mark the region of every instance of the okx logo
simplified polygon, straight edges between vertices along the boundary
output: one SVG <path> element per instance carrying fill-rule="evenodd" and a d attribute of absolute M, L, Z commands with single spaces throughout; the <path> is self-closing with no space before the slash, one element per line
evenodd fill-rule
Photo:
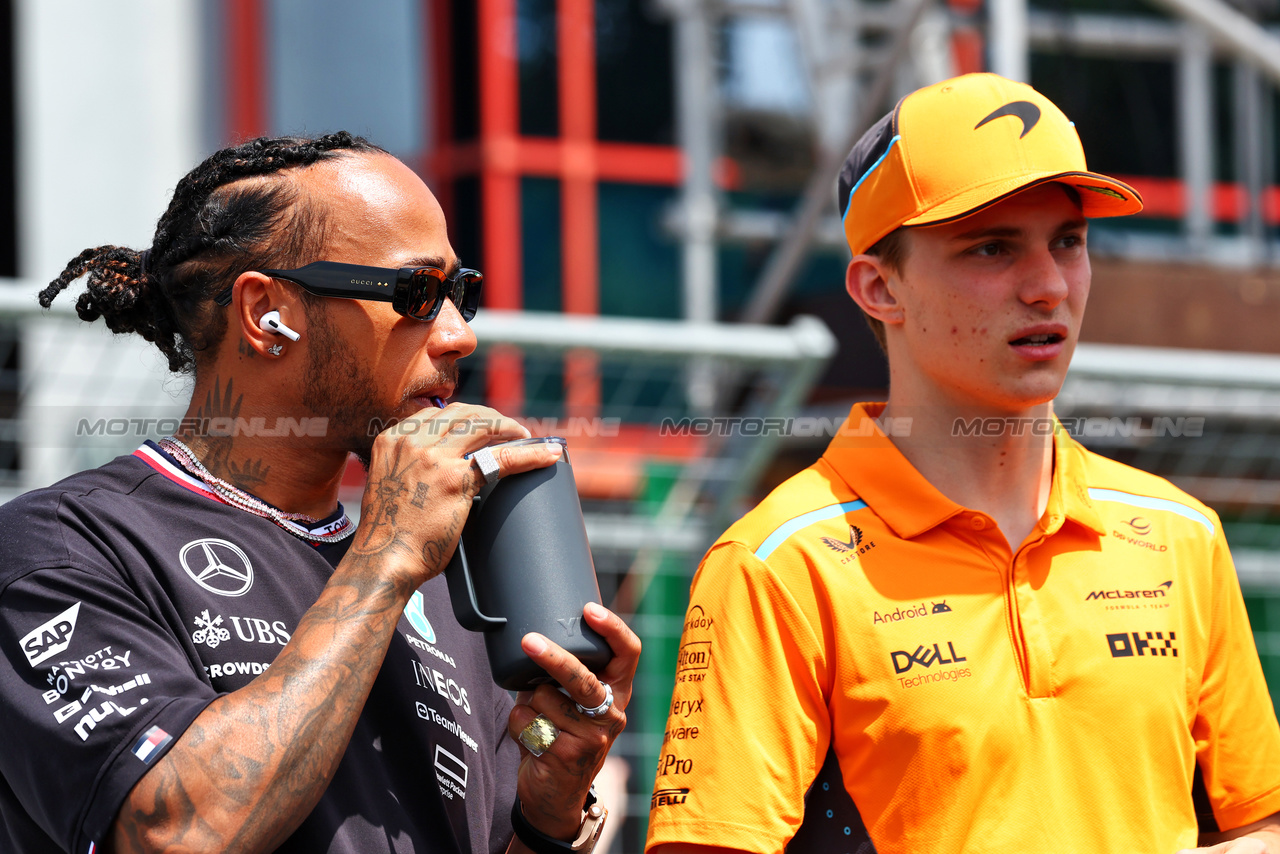
<path fill-rule="evenodd" d="M 1178 652 L 1174 644 L 1176 640 L 1176 633 L 1172 631 L 1166 633 L 1159 631 L 1106 634 L 1106 638 L 1113 657 L 1171 656 L 1177 658 Z"/>
<path fill-rule="evenodd" d="M 937 663 L 943 665 L 966 661 L 966 657 L 960 656 L 956 651 L 952 642 L 946 642 L 947 652 L 942 651 L 939 643 L 935 643 L 930 646 L 920 645 L 913 653 L 905 650 L 891 652 L 891 658 L 896 675 L 910 671 L 916 664 L 928 669 Z"/>

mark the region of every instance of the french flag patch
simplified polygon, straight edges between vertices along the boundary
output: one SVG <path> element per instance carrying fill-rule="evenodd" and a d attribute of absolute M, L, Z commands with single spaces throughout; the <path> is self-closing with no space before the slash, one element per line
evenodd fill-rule
<path fill-rule="evenodd" d="M 172 736 L 157 726 L 153 726 L 145 732 L 132 749 L 134 755 L 147 764 L 152 760 L 159 750 L 172 741 Z"/>

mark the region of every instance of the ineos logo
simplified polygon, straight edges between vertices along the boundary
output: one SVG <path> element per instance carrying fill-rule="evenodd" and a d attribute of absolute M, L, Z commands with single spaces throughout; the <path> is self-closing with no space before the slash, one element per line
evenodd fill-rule
<path fill-rule="evenodd" d="M 251 588 L 253 581 L 253 569 L 248 557 L 239 547 L 223 539 L 203 538 L 186 544 L 180 551 L 179 560 L 186 573 L 205 590 L 218 595 L 232 597 L 241 596 Z"/>

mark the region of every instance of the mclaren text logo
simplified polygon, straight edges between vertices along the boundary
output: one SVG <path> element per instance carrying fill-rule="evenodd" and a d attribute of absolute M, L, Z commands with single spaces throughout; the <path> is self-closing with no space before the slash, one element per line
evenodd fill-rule
<path fill-rule="evenodd" d="M 927 668 L 937 665 L 945 665 L 966 661 L 967 658 L 957 653 L 952 642 L 947 642 L 945 653 L 941 648 L 941 643 L 935 643 L 929 646 L 919 645 L 913 653 L 905 650 L 891 652 L 891 658 L 895 673 L 900 674 L 907 672 L 917 665 Z"/>
<path fill-rule="evenodd" d="M 77 602 L 69 608 L 31 631 L 21 639 L 20 643 L 30 665 L 34 667 L 68 649 L 76 626 L 80 602 Z"/>
<path fill-rule="evenodd" d="M 1165 598 L 1172 585 L 1172 580 L 1168 580 L 1151 589 L 1122 590 L 1118 589 L 1093 591 L 1087 595 L 1085 601 L 1101 600 L 1136 599 L 1148 599 Z"/>
<path fill-rule="evenodd" d="M 187 574 L 204 589 L 217 595 L 233 597 L 240 596 L 247 592 L 253 584 L 253 569 L 248 557 L 239 547 L 223 539 L 205 538 L 187 543 L 180 551 L 179 560 Z"/>

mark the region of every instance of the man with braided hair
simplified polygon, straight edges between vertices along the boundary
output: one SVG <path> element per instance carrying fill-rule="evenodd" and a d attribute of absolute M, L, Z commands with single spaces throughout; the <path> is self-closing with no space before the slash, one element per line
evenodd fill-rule
<path fill-rule="evenodd" d="M 457 362 L 477 346 L 468 322 L 478 305 L 480 275 L 460 268 L 439 206 L 425 185 L 405 164 L 360 138 L 338 134 L 317 139 L 261 139 L 216 153 L 181 180 L 147 250 L 105 246 L 82 252 L 40 296 L 44 306 L 71 283 L 87 275 L 78 314 L 156 343 L 174 371 L 195 373 L 192 402 L 178 434 L 0 507 L 0 713 L 7 744 L 0 756 L 0 849 L 6 852 L 191 851 L 467 852 L 588 850 L 601 819 L 588 787 L 624 723 L 640 642 L 615 614 L 589 604 L 583 619 L 611 644 L 615 658 L 597 677 L 545 636 L 528 634 L 522 647 L 568 694 L 543 686 L 512 701 L 491 679 L 482 642 L 453 619 L 441 573 L 455 547 L 473 497 L 488 479 L 553 464 L 556 446 L 505 447 L 476 463 L 471 453 L 529 433 L 494 410 L 448 401 L 458 381 Z M 358 526 L 348 519 L 336 496 L 349 453 L 360 455 L 369 472 Z M 219 430 L 214 425 L 291 424 L 290 429 Z M 371 436 L 370 424 L 398 426 Z"/>

